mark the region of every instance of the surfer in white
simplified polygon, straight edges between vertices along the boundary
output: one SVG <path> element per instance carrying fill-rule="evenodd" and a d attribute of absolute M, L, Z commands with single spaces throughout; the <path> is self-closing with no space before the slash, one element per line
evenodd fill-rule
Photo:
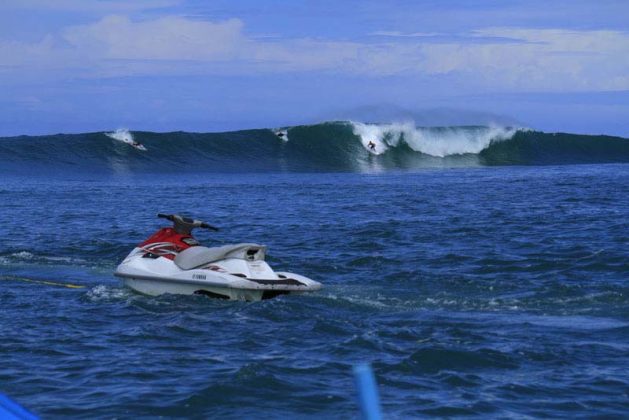
<path fill-rule="evenodd" d="M 370 140 L 368 144 L 368 146 L 370 150 L 375 152 L 376 148 L 375 150 L 376 144 L 374 142 Z"/>

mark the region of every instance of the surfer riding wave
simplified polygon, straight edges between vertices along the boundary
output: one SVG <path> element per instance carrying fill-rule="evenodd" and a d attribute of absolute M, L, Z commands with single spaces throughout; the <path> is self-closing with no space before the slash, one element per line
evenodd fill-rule
<path fill-rule="evenodd" d="M 112 133 L 104 133 L 109 137 L 115 140 L 128 144 L 138 150 L 147 151 L 147 148 L 142 144 L 138 142 L 134 139 L 132 134 L 126 129 L 118 129 Z"/>

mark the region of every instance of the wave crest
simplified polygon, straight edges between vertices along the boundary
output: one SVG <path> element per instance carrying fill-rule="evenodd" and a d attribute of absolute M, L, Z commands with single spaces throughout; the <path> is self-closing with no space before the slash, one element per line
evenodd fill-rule
<path fill-rule="evenodd" d="M 374 154 L 384 154 L 388 149 L 397 147 L 401 144 L 405 144 L 414 151 L 436 157 L 444 157 L 453 155 L 472 154 L 477 154 L 488 147 L 494 142 L 511 139 L 518 131 L 526 129 L 505 127 L 416 127 L 413 122 L 384 124 L 369 124 L 352 121 L 353 133 L 360 138 L 361 143 L 367 149 L 370 141 L 376 144 Z"/>
<path fill-rule="evenodd" d="M 128 129 L 124 128 L 121 128 L 114 131 L 115 132 L 105 133 L 105 135 L 113 139 L 129 144 L 133 144 L 134 142 L 134 138 L 132 134 Z"/>

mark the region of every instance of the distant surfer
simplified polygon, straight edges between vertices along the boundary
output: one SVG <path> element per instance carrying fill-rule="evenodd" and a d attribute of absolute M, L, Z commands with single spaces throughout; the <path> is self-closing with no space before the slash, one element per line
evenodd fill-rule
<path fill-rule="evenodd" d="M 274 134 L 280 139 L 284 142 L 287 142 L 288 140 L 287 130 L 279 129 L 275 131 L 274 130 Z"/>
<path fill-rule="evenodd" d="M 134 140 L 131 141 L 126 143 L 130 145 L 138 150 L 143 151 L 147 151 L 146 147 L 142 144 Z"/>
<path fill-rule="evenodd" d="M 376 148 L 376 144 L 372 141 L 370 140 L 368 144 L 368 146 L 370 150 L 375 152 L 376 151 L 375 146 Z"/>
<path fill-rule="evenodd" d="M 106 133 L 104 134 L 113 139 L 127 144 L 133 147 L 138 150 L 143 151 L 147 151 L 147 148 L 141 143 L 140 143 L 134 139 L 132 134 L 126 129 L 119 129 L 112 133 Z"/>
<path fill-rule="evenodd" d="M 131 145 L 139 150 L 143 151 L 147 151 L 147 149 L 143 144 L 136 142 L 135 143 Z"/>

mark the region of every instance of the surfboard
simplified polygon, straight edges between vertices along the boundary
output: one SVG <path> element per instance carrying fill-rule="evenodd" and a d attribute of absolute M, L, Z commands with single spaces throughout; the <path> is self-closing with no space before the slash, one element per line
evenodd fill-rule
<path fill-rule="evenodd" d="M 124 129 L 120 129 L 112 133 L 104 133 L 109 137 L 117 141 L 128 144 L 138 150 L 143 151 L 149 150 L 142 144 L 134 140 L 132 134 L 128 130 Z"/>
<path fill-rule="evenodd" d="M 147 148 L 143 145 L 139 143 L 137 144 L 130 143 L 132 144 L 130 145 L 138 150 L 145 151 L 147 151 Z"/>

